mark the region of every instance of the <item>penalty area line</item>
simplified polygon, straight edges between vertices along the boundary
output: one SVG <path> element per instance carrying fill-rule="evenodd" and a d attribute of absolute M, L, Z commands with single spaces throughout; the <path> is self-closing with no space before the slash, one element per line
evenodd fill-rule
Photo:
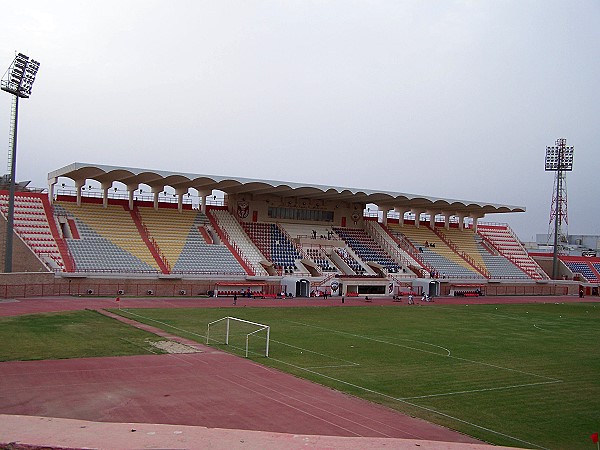
<path fill-rule="evenodd" d="M 393 396 L 342 380 L 323 374 L 319 372 L 277 359 L 271 358 L 271 359 L 280 363 L 330 380 L 342 384 L 373 394 L 380 396 L 384 398 L 408 405 L 455 421 L 500 436 L 537 448 L 544 450 L 550 450 L 547 448 L 521 439 L 468 421 L 442 412 L 434 409 L 410 402 L 405 399 Z"/>
<path fill-rule="evenodd" d="M 372 337 L 333 329 L 305 323 L 288 320 L 288 322 L 323 330 L 336 334 L 344 335 L 366 340 L 384 344 L 408 349 L 423 353 L 434 355 L 439 357 L 448 358 L 469 363 L 522 374 L 552 381 L 563 381 L 556 378 L 511 368 L 498 365 L 456 356 L 450 354 L 450 350 L 440 346 L 420 341 L 414 341 L 441 348 L 447 351 L 446 356 L 440 353 L 400 344 L 386 340 Z"/>
<path fill-rule="evenodd" d="M 351 367 L 354 368 L 360 365 L 357 363 L 352 363 L 352 364 L 332 365 L 312 366 L 308 366 L 303 368 L 306 369 L 314 369 L 333 368 Z"/>
<path fill-rule="evenodd" d="M 300 347 L 294 345 L 271 339 L 271 342 L 276 343 L 280 345 L 285 346 L 299 350 L 303 352 L 311 353 L 315 355 L 321 356 L 328 359 L 336 361 L 340 361 L 348 364 L 338 365 L 341 367 L 360 366 L 360 364 L 355 362 L 346 360 L 322 353 L 317 352 L 312 350 Z M 322 367 L 338 367 L 339 366 L 321 366 Z"/>
<path fill-rule="evenodd" d="M 179 328 L 175 326 L 168 323 L 164 322 L 137 314 L 130 311 L 126 309 L 122 309 L 120 310 L 126 313 L 150 321 L 155 322 L 162 325 L 166 326 L 178 331 L 199 337 L 200 337 L 205 340 L 206 336 L 207 335 L 204 335 L 187 330 Z"/>
<path fill-rule="evenodd" d="M 533 383 L 504 386 L 489 388 L 475 389 L 471 390 L 459 391 L 426 395 L 410 397 L 406 397 L 400 398 L 403 400 L 417 399 L 426 398 L 457 395 L 463 394 L 483 392 L 491 391 L 506 390 L 539 385 L 554 384 L 564 382 L 561 380 L 553 380 L 555 381 L 550 381 Z"/>

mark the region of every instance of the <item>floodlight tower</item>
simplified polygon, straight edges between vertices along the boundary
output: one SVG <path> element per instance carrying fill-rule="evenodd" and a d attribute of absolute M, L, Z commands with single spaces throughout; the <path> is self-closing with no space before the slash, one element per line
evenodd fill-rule
<path fill-rule="evenodd" d="M 14 206 L 16 170 L 17 132 L 19 98 L 28 98 L 31 94 L 32 88 L 40 63 L 20 53 L 18 53 L 9 68 L 0 82 L 0 88 L 5 91 L 13 95 L 13 99 L 11 113 L 11 132 L 9 138 L 9 152 L 8 163 L 10 167 L 9 205 L 8 207 L 5 252 L 5 272 L 8 273 L 12 272 L 13 231 L 14 225 Z"/>
<path fill-rule="evenodd" d="M 563 223 L 568 226 L 567 205 L 566 171 L 572 171 L 574 146 L 566 146 L 566 139 L 560 138 L 555 141 L 555 146 L 548 146 L 546 150 L 545 165 L 545 170 L 556 172 L 554 184 L 554 193 L 551 208 L 548 237 L 548 241 L 551 235 L 551 227 L 552 221 L 554 221 L 553 262 L 552 279 L 558 279 L 558 264 L 559 242 L 567 242 L 567 235 L 565 230 L 563 230 Z"/>

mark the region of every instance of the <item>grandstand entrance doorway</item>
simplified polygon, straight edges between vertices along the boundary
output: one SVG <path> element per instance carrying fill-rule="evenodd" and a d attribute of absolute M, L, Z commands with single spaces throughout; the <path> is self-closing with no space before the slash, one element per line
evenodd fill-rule
<path fill-rule="evenodd" d="M 428 287 L 428 295 L 431 297 L 438 297 L 440 294 L 440 282 L 438 281 L 430 281 Z"/>
<path fill-rule="evenodd" d="M 305 279 L 301 279 L 296 282 L 296 297 L 309 297 L 310 291 L 310 283 L 309 281 Z"/>
<path fill-rule="evenodd" d="M 412 282 L 412 290 L 416 292 L 428 294 L 431 297 L 436 297 L 440 296 L 441 289 L 440 285 L 440 281 L 436 280 L 428 279 L 414 279 Z"/>

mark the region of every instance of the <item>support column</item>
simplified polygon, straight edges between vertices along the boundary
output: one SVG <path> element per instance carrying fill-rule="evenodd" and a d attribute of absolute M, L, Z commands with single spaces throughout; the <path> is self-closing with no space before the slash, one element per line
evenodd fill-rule
<path fill-rule="evenodd" d="M 450 219 L 451 213 L 445 211 L 441 213 L 444 214 L 445 219 L 444 220 L 444 228 L 447 230 L 451 229 L 450 228 Z"/>
<path fill-rule="evenodd" d="M 382 218 L 382 224 L 386 226 L 387 226 L 388 222 L 388 218 L 387 216 L 390 210 L 390 208 L 378 206 L 379 208 L 382 212 L 383 213 Z"/>
<path fill-rule="evenodd" d="M 420 227 L 420 215 L 426 211 L 423 210 L 411 210 L 412 213 L 415 214 L 415 227 L 418 228 Z"/>
<path fill-rule="evenodd" d="M 435 229 L 435 215 L 436 213 L 430 210 L 426 211 L 426 212 L 430 217 L 429 221 L 431 230 L 432 229 Z"/>
<path fill-rule="evenodd" d="M 56 185 L 58 178 L 56 177 L 53 178 L 48 180 L 48 190 L 49 202 L 52 206 L 53 203 L 54 197 L 54 186 Z"/>
<path fill-rule="evenodd" d="M 138 187 L 137 183 L 136 185 L 127 185 L 128 197 L 129 203 L 129 209 L 133 211 L 134 205 L 134 196 L 135 192 L 138 188 Z"/>
<path fill-rule="evenodd" d="M 478 219 L 480 219 L 484 217 L 486 215 L 471 215 L 471 217 L 473 220 L 473 229 L 474 233 L 478 233 L 477 232 Z"/>
<path fill-rule="evenodd" d="M 101 187 L 103 191 L 103 207 L 107 209 L 108 203 L 108 191 L 112 186 L 112 182 L 101 182 Z"/>
<path fill-rule="evenodd" d="M 76 202 L 77 206 L 81 206 L 81 193 L 82 187 L 86 185 L 85 184 L 86 180 L 85 179 L 81 180 L 75 180 L 76 196 L 77 200 Z"/>
<path fill-rule="evenodd" d="M 188 188 L 180 188 L 182 189 L 177 189 L 175 190 L 177 197 L 178 207 L 178 211 L 181 213 L 183 210 L 183 196 L 188 192 Z"/>
<path fill-rule="evenodd" d="M 464 229 L 464 221 L 465 215 L 463 214 L 458 214 L 457 216 L 459 219 L 459 230 L 463 231 Z"/>
<path fill-rule="evenodd" d="M 399 213 L 399 224 L 402 228 L 404 225 L 404 215 L 411 209 L 404 207 L 394 207 L 394 211 L 398 213 Z"/>
<path fill-rule="evenodd" d="M 160 192 L 162 192 L 164 188 L 164 186 L 151 186 L 151 191 L 153 194 L 153 205 L 155 210 L 158 210 L 159 206 L 159 196 Z"/>
<path fill-rule="evenodd" d="M 200 209 L 202 213 L 206 214 L 206 201 L 207 197 L 211 195 L 212 191 L 201 190 L 197 189 L 200 200 Z"/>

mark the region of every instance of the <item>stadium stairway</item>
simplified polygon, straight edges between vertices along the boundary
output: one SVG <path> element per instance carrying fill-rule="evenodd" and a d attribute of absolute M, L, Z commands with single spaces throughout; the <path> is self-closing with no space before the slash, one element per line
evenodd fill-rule
<path fill-rule="evenodd" d="M 168 274 L 170 271 L 170 265 L 168 260 L 157 244 L 155 240 L 150 237 L 147 227 L 142 223 L 137 207 L 129 211 L 133 221 L 136 226 L 141 237 L 145 243 L 148 249 L 154 258 L 160 269 L 163 274 Z"/>
<path fill-rule="evenodd" d="M 434 269 L 428 265 L 426 261 L 424 261 L 422 255 L 415 246 L 400 230 L 402 229 L 399 224 L 388 222 L 387 225 L 378 224 L 386 232 L 398 249 L 409 261 L 409 268 L 419 277 L 426 277 Z M 410 261 L 414 262 L 411 265 Z"/>
<path fill-rule="evenodd" d="M 414 256 L 417 252 L 412 246 L 413 252 L 409 253 L 398 239 L 397 241 L 387 226 L 376 221 L 370 220 L 365 223 L 366 229 L 381 247 L 401 265 L 403 276 L 416 277 L 416 274 L 424 275 L 424 265 Z"/>
<path fill-rule="evenodd" d="M 319 247 L 309 247 L 304 250 L 308 258 L 320 267 L 321 272 L 324 273 L 329 272 L 329 273 L 333 272 L 338 273 L 338 270 L 336 266 L 329 258 L 323 249 Z"/>
<path fill-rule="evenodd" d="M 188 210 L 184 210 L 180 211 L 173 208 L 160 208 L 156 210 L 152 207 L 141 207 L 137 209 L 141 222 L 146 228 L 150 237 L 154 240 L 172 266 L 176 263 L 180 256 L 189 233 L 194 225 L 196 211 Z"/>
<path fill-rule="evenodd" d="M 334 273 L 355 275 L 355 272 L 345 262 L 341 261 L 339 255 L 336 259 L 334 248 L 339 250 L 340 246 L 345 247 L 345 244 L 333 230 L 331 227 L 312 223 L 308 224 L 283 222 L 278 222 L 277 225 L 286 235 L 291 242 L 294 242 L 297 250 L 301 255 L 316 266 L 321 275 Z"/>
<path fill-rule="evenodd" d="M 75 263 L 73 258 L 68 249 L 67 243 L 61 235 L 58 229 L 53 207 L 50 203 L 47 195 L 42 194 L 41 199 L 48 222 L 49 223 L 51 232 L 56 242 L 64 264 L 64 271 L 69 272 L 75 272 Z"/>
<path fill-rule="evenodd" d="M 373 262 L 384 268 L 388 272 L 393 273 L 397 273 L 401 271 L 401 264 L 394 260 L 367 231 L 361 228 L 350 228 L 334 227 L 334 231 L 345 241 L 347 245 L 360 259 L 366 263 Z"/>
<path fill-rule="evenodd" d="M 252 242 L 235 218 L 226 210 L 212 207 L 207 210 L 207 216 L 210 222 L 222 241 L 229 249 L 249 275 L 257 275 L 264 276 L 269 274 L 261 263 L 267 259 L 264 256 Z"/>
<path fill-rule="evenodd" d="M 330 257 L 337 267 L 341 268 L 343 273 L 350 275 L 362 275 L 366 274 L 371 275 L 375 273 L 367 265 L 360 262 L 360 258 L 353 251 L 349 246 L 339 248 L 335 248 Z"/>

